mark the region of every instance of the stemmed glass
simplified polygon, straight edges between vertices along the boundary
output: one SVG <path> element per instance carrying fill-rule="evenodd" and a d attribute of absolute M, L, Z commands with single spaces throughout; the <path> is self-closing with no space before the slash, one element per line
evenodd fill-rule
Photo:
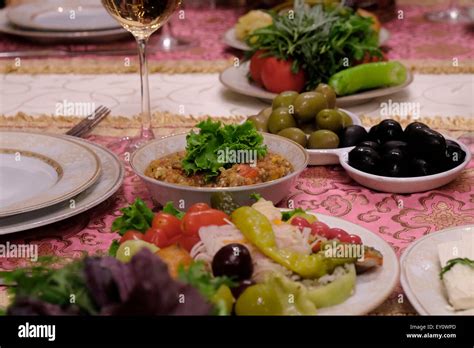
<path fill-rule="evenodd" d="M 429 20 L 436 22 L 464 23 L 473 22 L 474 20 L 469 14 L 467 9 L 458 5 L 456 0 L 449 0 L 448 6 L 445 10 L 429 12 L 424 15 Z"/>
<path fill-rule="evenodd" d="M 146 54 L 147 43 L 150 36 L 166 22 L 179 6 L 182 0 L 102 0 L 103 5 L 112 17 L 116 20 L 135 37 L 137 43 L 140 66 L 141 88 L 141 130 L 139 136 L 135 137 L 126 137 L 111 147 L 123 148 L 124 143 L 126 144 L 125 151 L 132 152 L 154 137 L 151 125 L 150 98 L 149 92 L 148 73 Z"/>

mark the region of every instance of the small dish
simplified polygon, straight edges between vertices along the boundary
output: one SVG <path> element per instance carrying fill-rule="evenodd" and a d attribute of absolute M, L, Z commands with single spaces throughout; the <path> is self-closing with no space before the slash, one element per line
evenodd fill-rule
<path fill-rule="evenodd" d="M 413 193 L 431 190 L 445 185 L 454 180 L 458 176 L 471 160 L 471 153 L 465 144 L 452 138 L 445 136 L 445 138 L 454 141 L 459 144 L 462 149 L 466 152 L 466 157 L 462 163 L 453 169 L 437 174 L 419 177 L 414 177 L 398 178 L 381 176 L 367 173 L 354 168 L 348 164 L 348 155 L 351 149 L 350 147 L 339 153 L 339 161 L 341 165 L 353 180 L 362 185 L 377 191 L 395 193 Z"/>
<path fill-rule="evenodd" d="M 262 87 L 250 82 L 247 76 L 249 71 L 249 63 L 248 61 L 237 67 L 231 66 L 219 74 L 219 79 L 222 84 L 231 90 L 240 94 L 258 98 L 265 101 L 271 102 L 277 95 L 277 94 L 267 91 Z M 338 107 L 344 107 L 362 104 L 368 102 L 373 99 L 378 97 L 387 96 L 398 92 L 404 89 L 413 82 L 413 75 L 410 70 L 407 69 L 407 76 L 405 81 L 403 84 L 395 86 L 364 91 L 351 95 L 340 97 L 337 98 L 336 103 Z"/>
<path fill-rule="evenodd" d="M 279 179 L 259 184 L 236 187 L 215 188 L 186 186 L 169 183 L 157 180 L 144 175 L 145 170 L 151 161 L 176 152 L 183 151 L 186 145 L 186 134 L 179 134 L 152 141 L 135 151 L 130 158 L 130 163 L 133 170 L 142 180 L 150 192 L 153 199 L 162 206 L 170 200 L 181 206 L 183 202 L 187 208 L 194 203 L 202 202 L 209 203 L 212 193 L 219 192 L 228 192 L 232 193 L 237 203 L 244 205 L 252 204 L 251 193 L 259 193 L 266 199 L 276 203 L 280 202 L 288 193 L 300 173 L 307 167 L 309 156 L 303 147 L 288 139 L 270 134 L 264 133 L 264 142 L 268 147 L 269 151 L 283 156 L 293 165 L 294 171 L 288 175 Z"/>
<path fill-rule="evenodd" d="M 410 302 L 419 314 L 424 315 L 474 315 L 474 309 L 459 311 L 454 311 L 451 307 L 447 299 L 447 295 L 443 283 L 440 279 L 439 275 L 441 268 L 438 253 L 438 245 L 442 243 L 450 242 L 461 239 L 462 233 L 470 233 L 474 234 L 474 225 L 468 225 L 466 226 L 459 226 L 442 230 L 437 232 L 428 234 L 411 245 L 403 254 L 400 261 L 401 269 L 401 284 Z"/>

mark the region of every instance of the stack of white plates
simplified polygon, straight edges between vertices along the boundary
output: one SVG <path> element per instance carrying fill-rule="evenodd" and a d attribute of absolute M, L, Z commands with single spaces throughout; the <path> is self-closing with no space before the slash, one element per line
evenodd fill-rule
<path fill-rule="evenodd" d="M 123 29 L 106 11 L 98 0 L 41 0 L 8 7 L 0 12 L 0 32 L 13 35 L 40 42 L 54 43 L 61 42 L 107 42 L 129 36 L 128 32 Z"/>
<path fill-rule="evenodd" d="M 87 210 L 101 203 L 117 191 L 123 181 L 124 169 L 119 159 L 112 153 L 103 147 L 78 138 L 67 136 L 11 131 L 1 131 L 0 136 L 0 235 L 26 230 L 45 225 L 71 217 Z"/>

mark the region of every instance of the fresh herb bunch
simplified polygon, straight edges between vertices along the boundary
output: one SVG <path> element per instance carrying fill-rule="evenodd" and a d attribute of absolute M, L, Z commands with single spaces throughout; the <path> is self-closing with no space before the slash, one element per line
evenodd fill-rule
<path fill-rule="evenodd" d="M 267 148 L 263 143 L 263 136 L 259 133 L 251 122 L 247 121 L 242 124 L 223 125 L 218 121 L 212 121 L 210 118 L 205 121 L 200 122 L 197 126 L 200 130 L 198 133 L 192 132 L 187 136 L 186 155 L 182 162 L 182 167 L 187 176 L 198 173 L 204 174 L 206 180 L 211 181 L 220 173 L 219 169 L 223 167 L 227 168 L 231 167 L 234 163 L 222 163 L 219 159 L 219 153 L 226 150 L 235 151 L 243 150 L 252 151 L 256 151 L 258 158 L 265 156 L 267 152 Z"/>
<path fill-rule="evenodd" d="M 293 60 L 292 69 L 295 74 L 302 68 L 306 75 L 306 90 L 313 90 L 320 82 L 327 82 L 330 76 L 341 70 L 353 65 L 354 61 L 363 59 L 366 54 L 372 57 L 383 57 L 378 45 L 378 34 L 372 27 L 372 19 L 360 16 L 351 9 L 342 5 L 316 5 L 311 8 L 307 8 L 303 1 L 296 0 L 293 12 L 281 15 L 272 12 L 273 24 L 264 28 L 258 29 L 248 36 L 246 40 L 251 49 L 250 56 L 258 50 L 267 51 L 266 56 L 273 56 L 283 60 Z"/>
<path fill-rule="evenodd" d="M 130 230 L 134 230 L 142 232 L 146 232 L 151 226 L 152 221 L 154 216 L 153 212 L 146 204 L 142 199 L 136 197 L 136 200 L 130 205 L 119 210 L 123 213 L 123 215 L 115 219 L 112 224 L 112 231 L 117 231 L 122 236 L 126 232 Z"/>

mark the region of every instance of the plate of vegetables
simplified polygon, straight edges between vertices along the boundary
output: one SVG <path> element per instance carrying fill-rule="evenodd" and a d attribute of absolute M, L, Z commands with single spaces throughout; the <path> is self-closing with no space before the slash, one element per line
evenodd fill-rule
<path fill-rule="evenodd" d="M 221 302 L 227 310 L 220 309 L 223 313 L 241 315 L 314 315 L 347 314 L 358 315 L 368 313 L 382 303 L 391 293 L 398 280 L 399 271 L 398 260 L 392 248 L 377 235 L 361 227 L 338 218 L 308 212 L 301 209 L 292 210 L 275 208 L 273 203 L 253 194 L 254 204 L 247 206 L 239 206 L 228 193 L 215 194 L 211 207 L 204 203 L 193 204 L 185 211 L 178 210 L 170 202 L 156 215 L 140 200 L 122 210 L 123 215 L 114 222 L 112 229 L 119 232 L 122 237 L 111 246 L 110 253 L 123 262 L 129 262 L 140 249 L 146 248 L 155 253 L 165 261 L 172 276 L 193 283 L 183 270 L 196 263 L 200 265 L 203 278 L 215 279 L 223 287 L 209 298 L 211 302 Z"/>
<path fill-rule="evenodd" d="M 376 97 L 392 94 L 403 89 L 413 81 L 413 75 L 401 63 L 394 61 L 386 62 L 378 44 L 378 35 L 372 26 L 372 20 L 358 14 L 351 9 L 341 6 L 329 6 L 316 5 L 309 9 L 296 0 L 292 17 L 287 14 L 272 14 L 273 20 L 271 25 L 254 30 L 246 39 L 251 49 L 248 53 L 249 61 L 237 66 L 230 67 L 221 73 L 220 80 L 223 85 L 236 92 L 266 100 L 271 100 L 279 93 L 290 90 L 298 92 L 312 91 L 321 83 L 326 83 L 333 87 L 338 96 L 338 106 L 345 106 L 359 104 Z"/>

